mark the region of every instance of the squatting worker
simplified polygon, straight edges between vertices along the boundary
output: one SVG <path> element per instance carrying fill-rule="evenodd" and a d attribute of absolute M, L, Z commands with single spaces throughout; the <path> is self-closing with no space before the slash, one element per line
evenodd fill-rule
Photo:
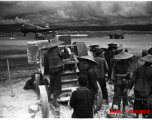
<path fill-rule="evenodd" d="M 139 59 L 145 62 L 144 65 L 140 66 L 137 68 L 135 70 L 132 77 L 130 82 L 128 83 L 127 88 L 123 91 L 126 92 L 131 89 L 135 84 L 134 90 L 135 98 L 148 99 L 148 98 L 150 95 L 150 93 L 152 85 L 152 69 L 150 67 L 152 64 L 152 55 L 149 54 Z M 148 110 L 147 101 L 137 100 L 136 99 L 133 106 L 134 110 Z M 143 116 L 144 117 L 148 114 L 144 113 Z M 140 114 L 137 114 L 137 118 L 138 116 Z"/>
<path fill-rule="evenodd" d="M 101 56 L 103 56 L 103 49 L 101 48 L 96 50 L 95 59 L 94 57 L 95 61 L 99 64 L 97 65 L 94 66 L 95 73 L 96 71 L 97 81 L 98 81 L 101 88 L 102 89 L 103 99 L 106 100 L 106 104 L 108 105 L 109 104 L 108 97 L 108 92 L 106 86 L 105 75 L 107 71 L 108 73 L 108 65 L 105 58 Z"/>
<path fill-rule="evenodd" d="M 113 105 L 118 105 L 118 109 L 120 110 L 121 98 L 117 96 L 122 96 L 127 97 L 127 94 L 123 94 L 123 90 L 125 89 L 128 82 L 131 76 L 130 66 L 130 62 L 129 59 L 135 55 L 121 51 L 123 52 L 118 53 L 120 54 L 115 55 L 114 59 L 118 59 L 119 61 L 115 63 L 113 67 L 112 75 L 114 78 L 112 79 L 116 80 L 114 82 L 114 95 L 112 107 L 113 110 Z M 123 111 L 122 111 L 124 114 L 125 110 L 125 106 L 128 105 L 128 102 L 126 98 L 123 98 Z"/>
<path fill-rule="evenodd" d="M 48 94 L 50 100 L 51 94 L 53 94 L 53 100 L 52 104 L 56 107 L 59 107 L 59 105 L 57 101 L 57 99 L 61 93 L 61 74 L 63 70 L 63 58 L 66 59 L 69 57 L 69 53 L 67 49 L 65 48 L 64 47 L 64 51 L 60 48 L 57 46 L 64 43 L 63 41 L 60 41 L 56 39 L 54 39 L 43 49 L 48 49 L 48 59 L 49 65 L 50 81 L 50 89 Z"/>
<path fill-rule="evenodd" d="M 92 91 L 91 91 L 87 88 L 86 87 L 88 81 L 88 77 L 86 75 L 82 74 L 78 77 L 78 82 L 79 88 L 73 92 L 71 97 L 70 100 L 69 104 L 71 108 L 72 106 L 73 110 L 72 118 L 93 118 L 93 109 L 94 99 L 94 95 Z"/>

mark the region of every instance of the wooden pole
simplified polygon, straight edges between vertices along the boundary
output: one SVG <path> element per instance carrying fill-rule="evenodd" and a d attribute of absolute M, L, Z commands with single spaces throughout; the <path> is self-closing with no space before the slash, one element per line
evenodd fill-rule
<path fill-rule="evenodd" d="M 11 90 L 11 97 L 12 97 L 16 96 L 13 94 L 12 82 L 10 74 L 9 62 L 7 58 L 7 64 L 8 68 L 9 78 Z"/>

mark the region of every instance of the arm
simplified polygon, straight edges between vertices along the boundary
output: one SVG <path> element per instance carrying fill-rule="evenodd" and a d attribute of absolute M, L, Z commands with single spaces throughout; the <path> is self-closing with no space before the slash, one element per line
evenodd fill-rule
<path fill-rule="evenodd" d="M 75 100 L 76 92 L 75 90 L 72 94 L 69 102 L 69 106 L 73 108 L 75 107 L 76 103 L 76 98 Z"/>
<path fill-rule="evenodd" d="M 70 57 L 69 51 L 64 47 L 64 52 L 63 50 L 58 48 L 57 51 L 58 55 L 62 58 L 66 59 Z"/>
<path fill-rule="evenodd" d="M 106 59 L 104 59 L 105 72 L 107 72 L 109 69 Z"/>
<path fill-rule="evenodd" d="M 111 79 L 115 81 L 116 79 L 115 77 L 116 73 L 115 66 L 116 62 L 113 66 L 111 75 Z"/>
<path fill-rule="evenodd" d="M 92 85 L 93 89 L 94 89 L 95 93 L 98 93 L 98 88 L 97 83 L 96 74 L 94 70 L 92 68 L 91 71 L 90 70 L 88 75 L 90 76 L 88 76 Z"/>
<path fill-rule="evenodd" d="M 111 80 L 115 81 L 114 73 L 115 75 L 114 67 L 112 70 L 111 76 Z"/>
<path fill-rule="evenodd" d="M 127 89 L 132 89 L 133 85 L 135 84 L 137 71 L 135 70 L 131 79 L 127 86 Z"/>

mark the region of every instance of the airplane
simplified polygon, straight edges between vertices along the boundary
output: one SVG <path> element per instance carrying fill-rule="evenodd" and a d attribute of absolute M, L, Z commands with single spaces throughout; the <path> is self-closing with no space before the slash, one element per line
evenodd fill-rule
<path fill-rule="evenodd" d="M 58 30 L 65 29 L 64 27 L 53 28 L 49 28 L 49 26 L 47 23 L 45 28 L 44 28 L 34 24 L 30 23 L 27 23 L 23 24 L 21 28 L 17 30 L 19 31 L 25 34 L 23 35 L 26 36 L 27 34 L 27 33 L 31 32 L 35 33 L 35 38 L 38 39 L 42 39 L 46 38 L 44 37 L 46 32 L 47 33 L 48 33 L 52 35 L 55 35 L 57 33 L 54 31 Z"/>

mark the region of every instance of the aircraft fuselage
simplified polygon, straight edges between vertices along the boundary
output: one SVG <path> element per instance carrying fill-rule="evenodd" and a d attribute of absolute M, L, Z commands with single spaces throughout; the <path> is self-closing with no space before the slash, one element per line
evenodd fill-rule
<path fill-rule="evenodd" d="M 35 33 L 39 32 L 40 29 L 45 29 L 39 26 L 28 23 L 29 24 L 26 24 L 22 25 L 21 32 L 26 33 L 31 32 Z"/>

